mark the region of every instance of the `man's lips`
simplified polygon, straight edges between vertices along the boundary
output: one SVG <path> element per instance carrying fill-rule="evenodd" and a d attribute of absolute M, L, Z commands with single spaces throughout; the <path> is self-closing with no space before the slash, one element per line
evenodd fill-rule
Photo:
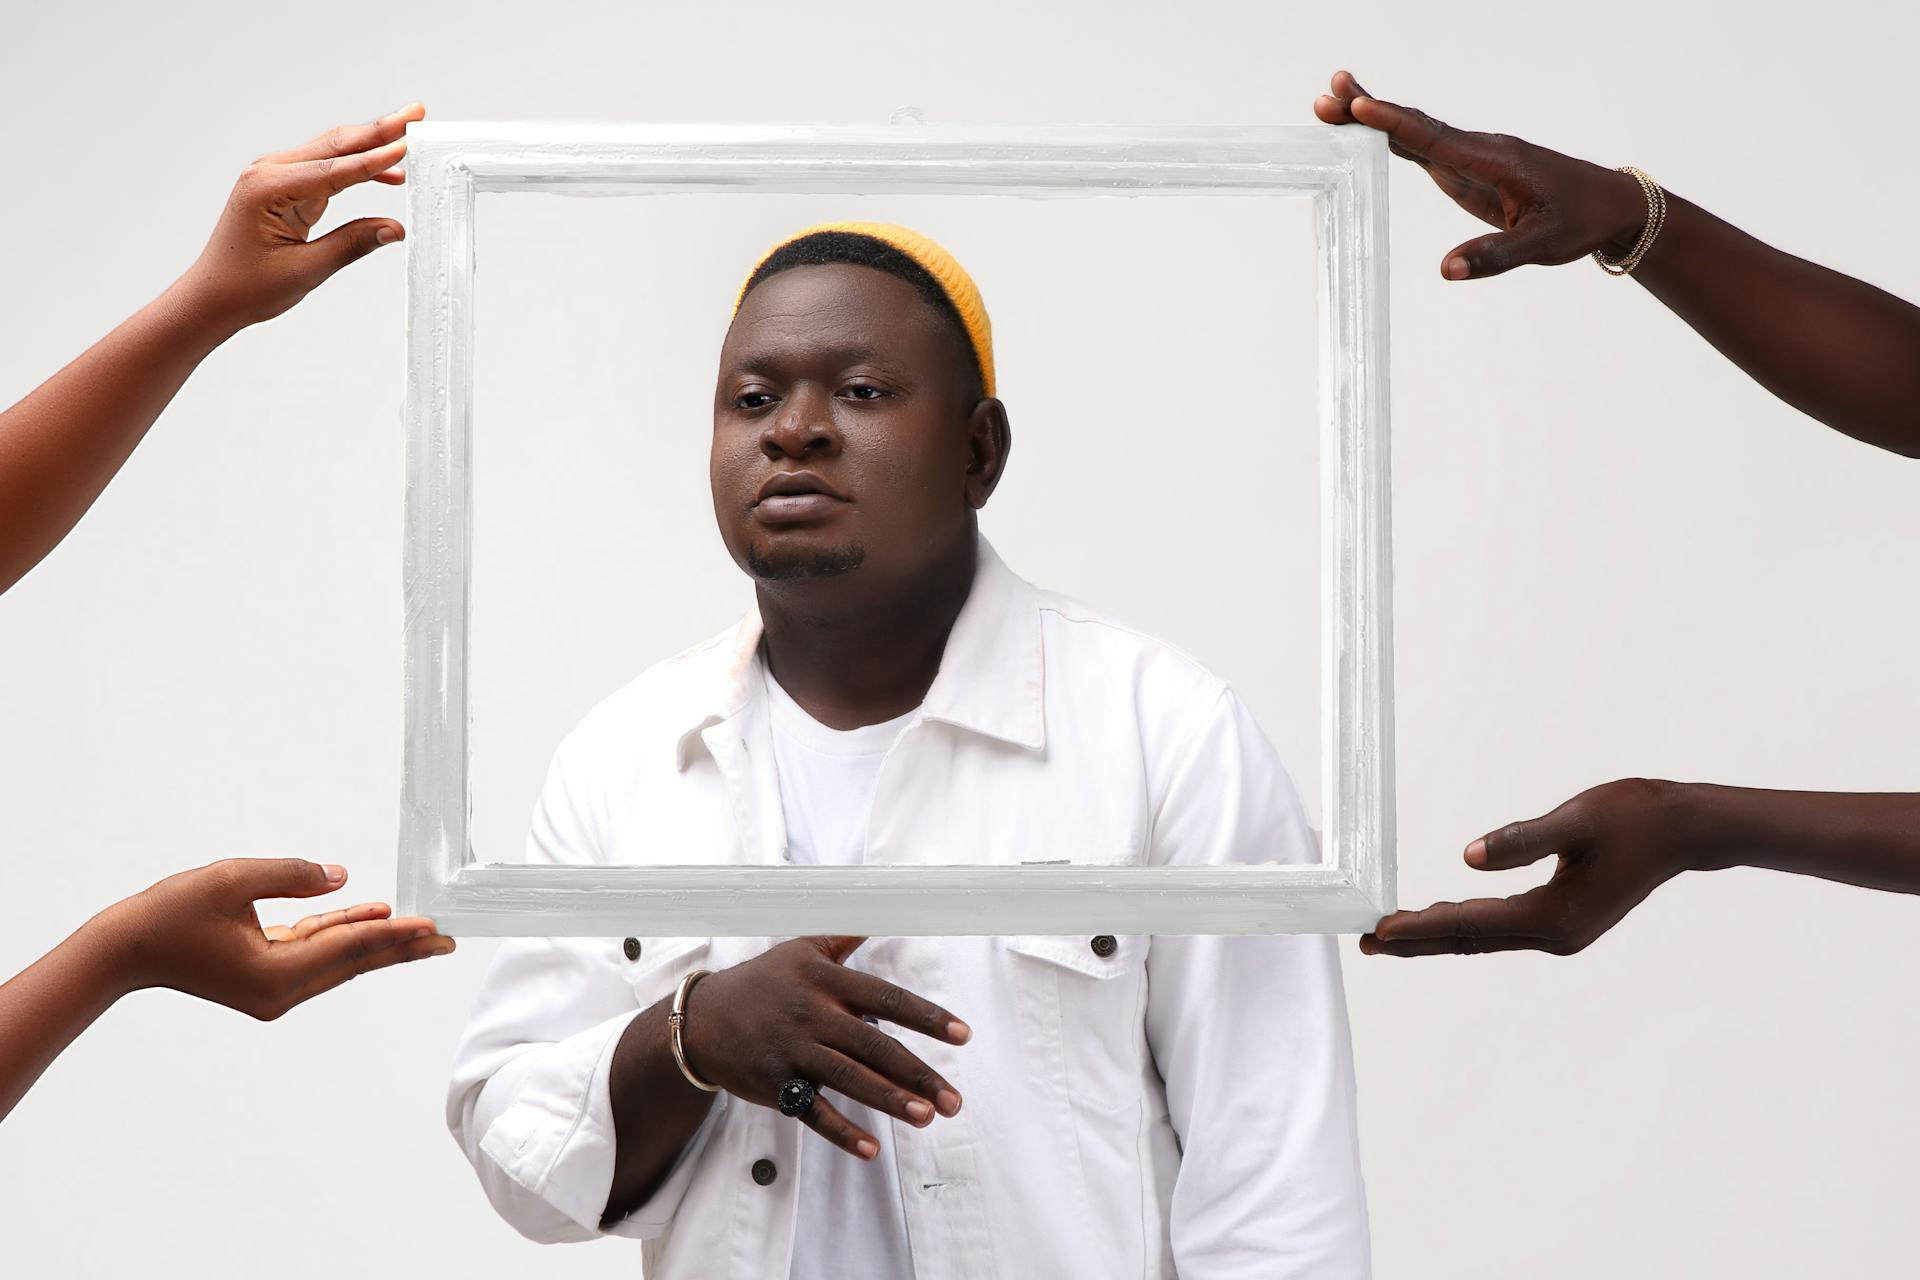
<path fill-rule="evenodd" d="M 756 519 L 765 524 L 778 525 L 802 523 L 826 517 L 848 500 L 817 474 L 810 471 L 780 472 L 768 478 L 759 489 L 752 510 Z"/>
<path fill-rule="evenodd" d="M 822 495 L 835 500 L 844 501 L 846 497 L 818 474 L 809 470 L 776 472 L 761 484 L 756 495 L 756 504 L 775 497 L 814 495 Z"/>

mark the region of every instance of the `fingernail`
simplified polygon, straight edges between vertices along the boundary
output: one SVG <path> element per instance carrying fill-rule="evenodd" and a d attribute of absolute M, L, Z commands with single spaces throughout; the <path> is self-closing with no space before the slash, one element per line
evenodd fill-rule
<path fill-rule="evenodd" d="M 1455 256 L 1448 259 L 1444 268 L 1444 274 L 1448 279 L 1457 280 L 1463 280 L 1467 278 L 1471 269 L 1467 259 L 1461 256 Z"/>
<path fill-rule="evenodd" d="M 971 1038 L 971 1028 L 963 1022 L 955 1020 L 950 1022 L 947 1027 L 947 1037 L 957 1043 L 966 1043 Z"/>
<path fill-rule="evenodd" d="M 433 933 L 432 927 L 420 927 L 413 932 L 412 938 L 417 939 L 429 936 Z"/>
<path fill-rule="evenodd" d="M 342 866 L 334 864 L 326 864 L 323 868 L 325 876 L 329 883 L 337 885 L 345 881 L 347 874 L 346 869 Z"/>
<path fill-rule="evenodd" d="M 443 955 L 451 953 L 457 948 L 454 939 L 450 938 L 445 938 L 433 948 L 433 954 L 438 955 Z"/>
<path fill-rule="evenodd" d="M 958 1094 L 950 1090 L 942 1090 L 937 1093 L 935 1101 L 936 1107 L 942 1115 L 950 1117 L 958 1112 L 961 1105 L 961 1100 Z"/>
<path fill-rule="evenodd" d="M 1377 947 L 1372 934 L 1360 936 L 1358 943 L 1359 949 L 1363 955 L 1376 955 Z"/>
<path fill-rule="evenodd" d="M 878 1154 L 878 1146 L 872 1140 L 863 1138 L 856 1143 L 856 1150 L 861 1158 L 870 1160 Z"/>
<path fill-rule="evenodd" d="M 388 226 L 384 226 L 377 231 L 375 238 L 378 244 L 386 244 L 394 242 L 400 238 L 400 233 L 398 229 Z"/>
<path fill-rule="evenodd" d="M 1464 852 L 1464 859 L 1470 866 L 1483 867 L 1487 858 L 1487 846 L 1484 837 L 1470 843 Z"/>
<path fill-rule="evenodd" d="M 930 1120 L 934 1114 L 933 1109 L 929 1104 L 921 1100 L 916 1099 L 911 1101 L 905 1106 L 909 1115 L 915 1122 L 924 1124 Z"/>

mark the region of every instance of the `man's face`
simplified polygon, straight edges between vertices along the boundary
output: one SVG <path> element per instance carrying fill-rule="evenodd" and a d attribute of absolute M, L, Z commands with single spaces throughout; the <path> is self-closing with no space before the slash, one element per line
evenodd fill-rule
<path fill-rule="evenodd" d="M 969 417 L 978 401 L 969 348 L 911 284 L 872 267 L 836 263 L 789 268 L 754 287 L 742 305 L 721 348 L 709 476 L 719 529 L 734 560 L 760 580 L 858 575 L 868 585 L 909 582 L 971 532 Z"/>

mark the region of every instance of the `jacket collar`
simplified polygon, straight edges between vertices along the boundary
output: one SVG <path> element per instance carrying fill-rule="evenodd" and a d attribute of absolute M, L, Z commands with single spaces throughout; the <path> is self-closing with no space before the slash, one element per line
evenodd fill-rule
<path fill-rule="evenodd" d="M 940 667 L 921 707 L 921 716 L 1033 751 L 1044 747 L 1044 656 L 1039 592 L 1007 567 L 984 537 L 977 538 L 976 578 L 948 637 Z M 689 693 L 688 713 L 679 722 L 674 765 L 683 772 L 706 729 L 735 720 L 765 695 L 760 651 L 764 625 L 755 604 L 726 634 L 673 660 L 683 668 L 674 677 Z"/>

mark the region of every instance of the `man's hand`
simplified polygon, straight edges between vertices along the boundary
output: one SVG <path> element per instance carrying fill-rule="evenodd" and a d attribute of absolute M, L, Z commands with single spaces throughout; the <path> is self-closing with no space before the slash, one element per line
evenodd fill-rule
<path fill-rule="evenodd" d="M 1567 955 L 1583 950 L 1668 879 L 1689 868 L 1712 866 L 1713 844 L 1683 798 L 1687 788 L 1671 783 L 1633 778 L 1609 783 L 1584 792 L 1538 820 L 1511 824 L 1472 842 L 1463 854 L 1468 865 L 1481 870 L 1505 870 L 1531 864 L 1548 855 L 1558 855 L 1557 869 L 1546 884 L 1513 897 L 1438 903 L 1422 911 L 1401 911 L 1385 917 L 1359 942 L 1362 953 L 1402 956 L 1480 953 L 1524 949 Z"/>
<path fill-rule="evenodd" d="M 1350 73 L 1341 70 L 1332 79 L 1331 92 L 1314 101 L 1315 116 L 1327 124 L 1360 124 L 1387 134 L 1392 153 L 1422 166 L 1445 194 L 1468 213 L 1501 230 L 1460 244 L 1443 258 L 1442 275 L 1453 280 L 1485 278 L 1525 265 L 1560 265 L 1583 258 L 1598 248 L 1615 258 L 1628 252 L 1647 221 L 1646 196 L 1634 177 L 1503 135 L 1458 130 L 1415 109 L 1370 97 Z"/>
<path fill-rule="evenodd" d="M 349 222 L 316 239 L 308 240 L 334 195 L 368 180 L 396 186 L 406 180 L 398 166 L 406 153 L 405 128 L 425 115 L 425 108 L 417 102 L 368 124 L 335 127 L 297 148 L 261 157 L 242 172 L 205 250 L 179 282 L 187 297 L 232 331 L 282 314 L 343 266 L 404 235 L 402 225 L 392 218 L 368 217 Z"/>
<path fill-rule="evenodd" d="M 854 937 L 799 938 L 775 946 L 755 959 L 700 979 L 690 992 L 683 1040 L 692 1069 L 704 1079 L 747 1101 L 772 1108 L 781 1084 L 798 1076 L 919 1127 L 960 1110 L 961 1096 L 947 1081 L 891 1036 L 864 1020 L 869 1015 L 955 1045 L 967 1042 L 971 1029 L 942 1008 L 879 978 L 845 967 L 843 962 L 865 939 Z M 872 1159 L 879 1145 L 820 1095 L 802 1121 L 828 1140 L 861 1159 Z"/>
<path fill-rule="evenodd" d="M 97 916 L 91 926 L 124 962 L 123 981 L 126 990 L 163 985 L 262 1019 L 274 1020 L 296 1005 L 365 972 L 453 951 L 454 940 L 438 934 L 430 920 L 416 917 L 392 919 L 387 905 L 372 903 L 309 917 L 292 926 L 263 929 L 254 908 L 255 899 L 320 896 L 342 886 L 346 870 L 297 859 L 229 859 L 170 877 Z"/>

